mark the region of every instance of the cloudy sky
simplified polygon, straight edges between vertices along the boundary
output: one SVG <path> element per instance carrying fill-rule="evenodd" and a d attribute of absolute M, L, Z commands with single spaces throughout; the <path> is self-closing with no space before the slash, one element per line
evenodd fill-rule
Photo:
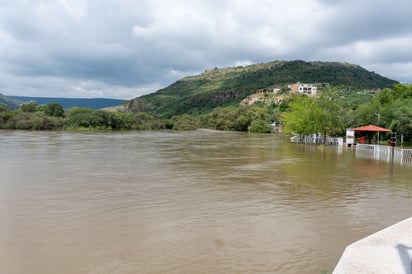
<path fill-rule="evenodd" d="M 61 97 L 100 97 L 128 99 L 155 91 L 172 83 L 183 76 L 197 74 L 214 67 L 226 67 L 279 60 L 342 61 L 356 64 L 387 77 L 406 83 L 412 83 L 412 0 L 200 0 L 2 0 L 0 11 L 0 94 L 11 95 Z"/>

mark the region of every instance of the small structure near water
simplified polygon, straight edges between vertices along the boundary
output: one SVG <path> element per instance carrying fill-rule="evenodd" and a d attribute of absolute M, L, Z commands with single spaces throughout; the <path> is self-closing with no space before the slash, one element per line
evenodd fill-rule
<path fill-rule="evenodd" d="M 352 131 L 361 135 L 359 139 L 361 144 L 365 143 L 372 144 L 373 135 L 377 133 L 377 136 L 376 143 L 379 143 L 380 139 L 380 133 L 387 133 L 392 132 L 392 130 L 373 125 L 366 125 L 368 126 L 356 127 L 358 128 L 353 128 Z"/>

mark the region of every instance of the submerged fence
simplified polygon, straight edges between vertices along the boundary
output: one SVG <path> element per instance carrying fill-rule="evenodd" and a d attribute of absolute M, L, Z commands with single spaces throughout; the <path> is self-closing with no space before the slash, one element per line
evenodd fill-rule
<path fill-rule="evenodd" d="M 356 156 L 359 157 L 367 158 L 384 161 L 388 162 L 391 161 L 393 156 L 393 161 L 402 164 L 407 164 L 412 165 L 412 149 L 405 149 L 397 147 L 394 148 L 390 146 L 373 145 L 367 144 L 356 144 Z"/>
<path fill-rule="evenodd" d="M 388 162 L 392 160 L 401 164 L 405 164 L 412 165 L 412 149 L 406 149 L 398 147 L 386 146 L 382 145 L 366 144 L 356 144 L 356 156 L 366 158 L 384 161 Z M 343 146 L 343 137 L 314 137 L 310 135 L 308 136 L 293 136 L 291 139 L 292 142 L 297 143 L 322 145 L 335 146 Z"/>
<path fill-rule="evenodd" d="M 295 136 L 291 138 L 291 141 L 295 143 L 312 144 L 320 144 L 332 146 L 343 146 L 343 138 L 341 137 L 321 137 L 303 136 Z"/>

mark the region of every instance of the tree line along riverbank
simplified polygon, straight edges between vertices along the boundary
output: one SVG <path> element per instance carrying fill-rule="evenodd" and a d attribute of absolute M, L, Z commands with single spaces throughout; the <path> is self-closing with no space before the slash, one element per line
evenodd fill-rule
<path fill-rule="evenodd" d="M 344 135 L 346 128 L 374 124 L 394 130 L 403 135 L 405 143 L 412 141 L 412 85 L 395 84 L 392 88 L 387 88 L 375 93 L 356 90 L 351 91 L 343 87 L 332 87 L 322 90 L 317 97 L 298 94 L 282 94 L 284 100 L 267 103 L 260 102 L 247 106 L 241 105 L 217 107 L 207 113 L 186 113 L 167 118 L 155 113 L 135 111 L 116 111 L 98 110 L 81 107 L 76 107 L 64 110 L 58 103 L 51 102 L 45 105 L 39 105 L 33 101 L 22 104 L 18 109 L 12 110 L 4 104 L 0 104 L 0 129 L 49 130 L 79 129 L 94 130 L 158 130 L 163 129 L 186 130 L 193 130 L 199 128 L 206 128 L 219 130 L 246 131 L 262 133 L 271 132 L 273 123 L 281 124 L 284 132 L 303 134 L 320 133 L 326 135 Z"/>

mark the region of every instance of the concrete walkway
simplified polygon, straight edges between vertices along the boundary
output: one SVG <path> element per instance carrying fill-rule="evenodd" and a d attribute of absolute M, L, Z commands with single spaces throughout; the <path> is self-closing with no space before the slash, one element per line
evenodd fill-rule
<path fill-rule="evenodd" d="M 399 274 L 411 274 L 412 248 L 412 218 L 409 218 L 360 240 L 346 247 L 346 248 L 333 273 L 336 274 L 357 274 L 361 273 L 388 274 L 394 273 Z"/>

